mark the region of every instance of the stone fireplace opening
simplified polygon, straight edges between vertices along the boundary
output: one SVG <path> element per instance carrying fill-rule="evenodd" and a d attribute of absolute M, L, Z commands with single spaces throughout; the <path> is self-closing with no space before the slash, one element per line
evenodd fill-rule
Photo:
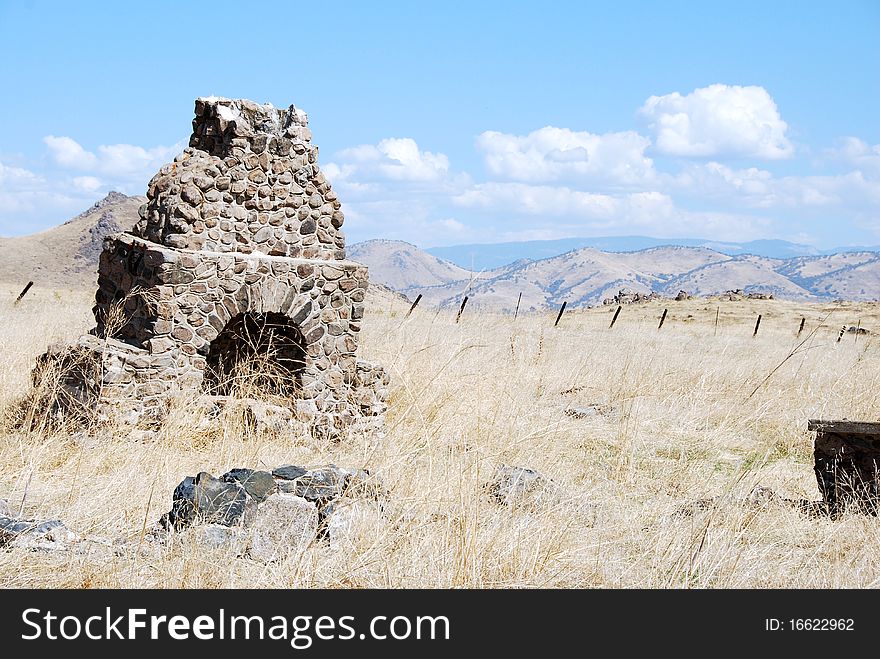
<path fill-rule="evenodd" d="M 305 338 L 297 326 L 283 313 L 241 313 L 232 318 L 208 347 L 203 388 L 208 394 L 225 396 L 246 391 L 258 391 L 262 394 L 276 395 L 291 398 L 296 396 L 302 385 L 302 372 L 305 366 L 306 353 Z"/>

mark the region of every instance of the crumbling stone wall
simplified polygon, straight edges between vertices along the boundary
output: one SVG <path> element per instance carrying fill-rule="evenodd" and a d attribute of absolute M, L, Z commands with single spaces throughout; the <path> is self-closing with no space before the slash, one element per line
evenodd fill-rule
<path fill-rule="evenodd" d="M 285 110 L 246 101 L 210 97 L 197 99 L 190 146 L 151 180 L 141 218 L 132 233 L 108 237 L 100 258 L 95 308 L 96 328 L 74 346 L 52 349 L 41 362 L 61 359 L 66 350 L 92 351 L 104 374 L 97 388 L 99 401 L 117 406 L 126 402 L 160 408 L 179 392 L 197 390 L 205 384 L 211 346 L 233 319 L 288 319 L 287 335 L 301 337 L 304 354 L 292 397 L 300 417 L 321 418 L 338 426 L 350 425 L 356 418 L 383 414 L 389 381 L 382 368 L 356 359 L 368 279 L 366 266 L 346 260 L 341 204 L 319 168 L 305 113 L 292 106 Z"/>

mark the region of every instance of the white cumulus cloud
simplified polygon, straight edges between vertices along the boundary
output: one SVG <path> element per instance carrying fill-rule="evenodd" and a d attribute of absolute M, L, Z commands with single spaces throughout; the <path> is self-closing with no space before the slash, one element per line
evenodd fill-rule
<path fill-rule="evenodd" d="M 650 143 L 649 139 L 633 131 L 611 133 L 600 135 L 547 125 L 526 135 L 516 135 L 493 131 L 485 131 L 476 140 L 477 149 L 483 153 L 486 165 L 491 174 L 510 179 L 539 183 L 567 179 L 604 181 L 609 183 L 630 185 L 642 183 L 654 177 L 653 161 L 644 154 Z"/>
<path fill-rule="evenodd" d="M 568 187 L 506 182 L 489 182 L 477 184 L 453 198 L 453 203 L 461 207 L 480 208 L 519 214 L 556 217 L 573 215 L 582 217 L 605 218 L 613 216 L 619 209 L 618 200 L 610 195 L 575 190 Z"/>
<path fill-rule="evenodd" d="M 595 235 L 623 233 L 640 233 L 662 237 L 688 237 L 710 235 L 723 240 L 747 240 L 759 236 L 769 223 L 766 219 L 752 215 L 718 212 L 695 212 L 678 207 L 672 197 L 662 192 L 651 190 L 614 195 L 590 193 L 563 186 L 536 185 L 497 182 L 478 184 L 454 198 L 452 202 L 461 207 L 482 209 L 496 216 L 503 215 L 508 218 L 508 224 L 518 222 L 509 234 L 522 236 L 526 217 L 531 218 L 531 235 L 554 232 L 564 226 L 563 235 Z"/>
<path fill-rule="evenodd" d="M 53 180 L 24 168 L 0 162 L 0 235 L 17 235 L 35 232 L 67 219 L 72 215 L 81 211 L 94 201 L 94 197 L 85 194 L 67 181 L 61 182 Z"/>
<path fill-rule="evenodd" d="M 73 185 L 79 190 L 86 192 L 93 192 L 99 190 L 103 184 L 99 178 L 91 176 L 79 176 L 72 179 Z"/>
<path fill-rule="evenodd" d="M 387 138 L 374 145 L 361 145 L 341 151 L 336 155 L 336 160 L 324 167 L 331 179 L 336 178 L 371 180 L 382 179 L 401 181 L 439 181 L 446 177 L 449 171 L 449 160 L 445 154 L 421 150 L 416 141 L 411 138 Z"/>
<path fill-rule="evenodd" d="M 51 157 L 59 166 L 70 169 L 85 170 L 89 170 L 95 168 L 98 162 L 97 157 L 92 153 L 84 149 L 81 145 L 71 138 L 66 136 L 57 137 L 52 135 L 44 136 L 44 142 L 49 149 Z"/>
<path fill-rule="evenodd" d="M 775 101 L 763 87 L 714 84 L 683 95 L 677 92 L 660 96 L 651 96 L 638 112 L 647 119 L 654 134 L 657 151 L 668 155 L 690 157 L 728 156 L 767 159 L 789 158 L 795 151 L 786 134 L 788 125 L 781 117 Z"/>
<path fill-rule="evenodd" d="M 670 188 L 680 193 L 732 207 L 809 209 L 818 207 L 857 208 L 876 207 L 880 200 L 880 181 L 866 176 L 860 169 L 836 175 L 787 176 L 777 177 L 769 171 L 753 167 L 738 169 L 713 161 L 688 167 L 676 176 L 669 178 Z"/>
<path fill-rule="evenodd" d="M 160 146 L 148 148 L 127 144 L 99 145 L 94 152 L 87 150 L 71 137 L 47 135 L 43 140 L 49 150 L 50 155 L 55 164 L 62 168 L 77 171 L 99 173 L 116 180 L 129 181 L 133 180 L 142 181 L 144 188 L 149 179 L 163 165 L 172 160 L 183 148 L 183 144 L 179 143 L 171 146 Z"/>
<path fill-rule="evenodd" d="M 880 174 L 880 144 L 872 145 L 856 137 L 849 136 L 841 139 L 837 147 L 826 151 L 833 160 L 837 160 L 875 174 Z"/>

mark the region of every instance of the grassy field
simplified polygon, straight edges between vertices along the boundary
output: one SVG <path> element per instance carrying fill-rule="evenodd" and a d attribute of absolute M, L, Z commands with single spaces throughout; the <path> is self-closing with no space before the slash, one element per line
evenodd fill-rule
<path fill-rule="evenodd" d="M 418 310 L 406 321 L 404 301 L 373 297 L 363 327 L 360 356 L 383 364 L 393 377 L 386 435 L 329 445 L 310 438 L 241 431 L 206 432 L 185 410 L 173 417 L 154 442 L 136 443 L 110 427 L 91 436 L 27 434 L 7 426 L 0 431 L 0 496 L 29 516 L 62 519 L 73 531 L 129 541 L 121 555 L 0 551 L 0 587 L 875 587 L 880 585 L 880 523 L 874 517 L 813 518 L 784 505 L 754 506 L 742 502 L 758 484 L 790 499 L 817 499 L 808 418 L 880 419 L 880 304 L 805 305 L 775 301 L 684 301 L 625 307 L 613 330 L 608 328 L 615 307 L 566 313 L 554 329 L 555 313 L 512 317 L 466 311 L 457 325 L 452 311 Z M 172 489 L 185 476 L 204 470 L 219 474 L 236 466 L 319 465 L 331 462 L 347 467 L 365 467 L 381 478 L 391 494 L 385 515 L 366 519 L 344 541 L 313 544 L 307 551 L 267 566 L 198 546 L 186 538 L 160 549 L 143 540 L 143 531 L 170 507 Z M 71 339 L 92 327 L 90 294 L 35 290 L 14 307 L 15 290 L 0 289 L 0 406 L 6 409 L 26 393 L 33 360 L 51 342 Z M 499 463 L 535 468 L 558 484 L 557 494 L 542 509 L 506 509 L 487 498 L 483 486 Z M 611 408 L 608 414 L 579 419 L 564 414 L 567 408 L 595 403 Z M 689 516 L 674 515 L 683 503 L 719 495 L 718 504 Z M 836 341 L 840 325 L 859 323 L 875 333 Z M 670 313 L 661 331 L 656 326 L 665 305 Z M 757 314 L 764 316 L 756 339 L 751 336 Z M 807 327 L 799 340 L 794 337 L 802 316 Z"/>

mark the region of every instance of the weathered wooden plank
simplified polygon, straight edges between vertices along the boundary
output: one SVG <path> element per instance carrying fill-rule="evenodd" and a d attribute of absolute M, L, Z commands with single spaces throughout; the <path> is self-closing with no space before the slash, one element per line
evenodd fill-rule
<path fill-rule="evenodd" d="M 807 427 L 808 431 L 823 431 L 839 433 L 874 434 L 880 434 L 880 422 L 851 421 L 847 420 L 829 420 L 809 419 Z"/>

